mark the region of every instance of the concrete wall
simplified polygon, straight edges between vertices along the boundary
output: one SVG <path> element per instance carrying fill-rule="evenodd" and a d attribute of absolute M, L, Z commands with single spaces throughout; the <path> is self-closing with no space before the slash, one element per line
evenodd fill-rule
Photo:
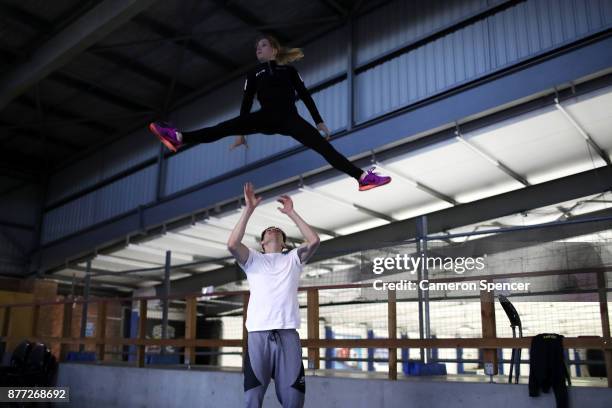
<path fill-rule="evenodd" d="M 179 369 L 144 369 L 63 363 L 60 367 L 57 386 L 70 386 L 71 407 L 146 407 L 150 408 L 157 407 L 242 407 L 242 374 L 238 372 L 204 371 L 190 371 Z M 406 381 L 372 380 L 342 378 L 306 376 L 306 407 L 349 407 L 353 408 L 422 407 L 432 408 L 441 407 L 493 407 L 498 408 L 537 407 L 555 407 L 554 396 L 550 394 L 534 398 L 528 397 L 527 385 L 520 385 L 435 381 L 424 378 Z M 570 406 L 577 407 L 582 406 L 592 408 L 609 407 L 612 400 L 612 388 L 574 387 L 570 391 Z M 272 383 L 265 396 L 264 407 L 279 407 Z"/>

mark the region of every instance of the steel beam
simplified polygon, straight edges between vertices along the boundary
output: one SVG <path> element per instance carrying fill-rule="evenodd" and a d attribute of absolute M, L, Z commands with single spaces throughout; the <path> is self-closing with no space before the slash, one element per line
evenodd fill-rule
<path fill-rule="evenodd" d="M 45 167 L 43 161 L 44 157 L 36 155 L 26 154 L 13 151 L 10 154 L 3 158 L 0 164 L 0 175 L 9 174 L 14 172 L 17 173 L 21 173 L 24 175 L 30 175 L 34 177 L 38 177 Z"/>
<path fill-rule="evenodd" d="M 90 281 L 90 288 L 108 286 L 106 285 L 126 288 L 134 290 L 142 287 L 140 286 L 129 283 L 120 283 L 111 281 L 107 281 L 100 279 L 94 279 Z M 46 278 L 44 279 L 55 280 L 62 282 L 66 282 L 66 286 L 73 283 L 76 285 L 80 285 L 79 282 L 75 283 L 72 277 L 51 274 L 44 277 Z"/>
<path fill-rule="evenodd" d="M 120 53 L 111 51 L 111 47 L 90 47 L 87 51 L 108 62 L 117 66 L 122 70 L 127 69 L 153 82 L 163 85 L 168 81 L 168 76 L 139 62 L 127 57 Z M 35 29 L 47 33 L 51 33 L 55 32 L 57 23 L 47 21 L 20 10 L 16 13 L 12 12 L 8 13 L 14 20 L 29 29 Z M 29 58 L 29 52 L 27 46 L 25 50 L 14 50 L 3 47 L 0 51 L 0 55 L 14 64 L 17 64 Z M 193 91 L 188 85 L 181 83 L 178 86 L 186 92 Z M 60 72 L 65 74 L 69 74 L 66 70 L 61 69 L 55 72 Z M 42 38 L 48 35 L 43 33 Z M 138 103 L 146 105 L 143 101 Z M 13 5 L 10 9 L 16 9 Z M 1 4 L 0 10 L 3 10 Z"/>
<path fill-rule="evenodd" d="M 249 10 L 236 3 L 236 2 L 224 0 L 212 0 L 214 4 L 224 9 L 228 13 L 249 26 L 260 26 L 266 24 L 264 22 Z M 276 30 L 267 30 L 267 32 L 275 36 L 280 42 L 285 43 L 289 42 L 290 40 L 287 36 Z"/>
<path fill-rule="evenodd" d="M 43 136 L 40 132 L 34 131 L 30 131 L 21 128 L 21 125 L 9 123 L 2 120 L 0 120 L 0 131 L 8 133 L 7 135 L 0 140 L 0 144 L 4 144 L 5 141 L 11 138 L 17 137 L 22 138 L 26 138 L 30 140 L 42 141 Z M 83 147 L 55 136 L 47 134 L 44 142 L 62 149 L 69 150 L 73 152 L 78 150 Z"/>
<path fill-rule="evenodd" d="M 98 98 L 125 108 L 135 110 L 146 110 L 154 107 L 149 103 L 137 100 L 133 97 L 126 96 L 125 93 L 114 90 L 97 82 L 81 78 L 65 69 L 62 69 L 50 74 L 48 78 L 64 85 L 78 90 L 82 92 L 85 91 Z M 0 56 L 13 64 L 18 64 L 24 57 L 16 50 L 6 48 L 0 49 Z"/>
<path fill-rule="evenodd" d="M 326 192 L 322 192 L 305 185 L 300 187 L 300 191 L 309 194 L 314 195 L 319 197 L 322 202 L 333 202 L 350 210 L 355 210 L 367 215 L 383 220 L 387 222 L 392 222 L 396 220 L 390 216 L 356 204 L 348 201 L 342 198 L 337 197 L 331 194 Z"/>
<path fill-rule="evenodd" d="M 39 176 L 35 173 L 30 170 L 21 170 L 12 168 L 8 166 L 6 167 L 0 164 L 0 175 L 6 177 L 13 179 L 24 181 L 30 183 L 39 183 Z"/>
<path fill-rule="evenodd" d="M 320 0 L 322 3 L 335 12 L 335 14 L 336 14 L 341 17 L 345 17 L 349 14 L 349 10 L 337 0 Z"/>
<path fill-rule="evenodd" d="M 64 65 L 77 55 L 128 21 L 133 17 L 149 7 L 156 0 L 106 0 L 85 13 L 82 17 L 66 27 L 39 47 L 28 60 L 16 67 L 0 81 L 0 109 L 4 108 L 8 103 L 46 76 Z"/>
<path fill-rule="evenodd" d="M 525 178 L 514 171 L 506 165 L 499 160 L 464 138 L 458 128 L 456 131 L 456 140 L 493 165 L 512 178 L 525 186 L 529 186 L 530 184 Z"/>
<path fill-rule="evenodd" d="M 6 220 L 0 220 L 0 227 L 7 227 L 11 228 L 24 230 L 32 232 L 34 231 L 35 227 L 31 225 L 14 222 Z"/>
<path fill-rule="evenodd" d="M 45 106 L 45 111 L 46 113 L 62 119 L 71 120 L 76 120 L 82 122 L 82 125 L 98 132 L 105 133 L 110 133 L 119 131 L 114 127 L 110 126 L 106 123 L 94 117 L 87 115 L 79 114 L 71 112 L 59 107 L 49 106 Z M 25 95 L 20 95 L 14 100 L 24 106 L 36 110 L 38 109 L 36 101 Z"/>
<path fill-rule="evenodd" d="M 612 165 L 609 155 L 599 146 L 587 132 L 582 125 L 578 123 L 574 117 L 564 108 L 556 97 L 555 99 L 555 106 L 562 114 L 566 119 L 579 133 L 584 139 L 589 146 L 594 149 L 597 154 L 602 158 L 607 165 Z"/>
<path fill-rule="evenodd" d="M 126 109 L 141 111 L 153 110 L 156 108 L 151 104 L 144 101 L 139 101 L 132 97 L 126 96 L 125 92 L 117 91 L 106 85 L 81 78 L 64 70 L 52 73 L 49 77 L 50 79 L 77 90 L 81 92 L 85 92 L 97 98 Z"/>
<path fill-rule="evenodd" d="M 389 174 L 395 178 L 400 179 L 429 194 L 434 197 L 447 202 L 453 205 L 459 204 L 455 199 L 421 183 L 414 180 L 400 172 L 395 170 L 391 170 L 388 166 L 384 165 L 377 161 L 375 163 L 379 170 Z"/>
<path fill-rule="evenodd" d="M 185 47 L 185 48 L 199 57 L 219 66 L 225 70 L 233 70 L 239 67 L 239 65 L 231 59 L 224 55 L 214 50 L 207 48 L 195 41 L 193 37 L 183 40 L 171 40 L 181 47 L 183 42 Z M 141 14 L 133 19 L 133 23 L 137 24 L 159 35 L 164 38 L 175 38 L 181 35 L 178 31 L 167 25 L 143 14 Z"/>
<path fill-rule="evenodd" d="M 141 76 L 153 82 L 155 82 L 162 86 L 164 86 L 171 81 L 171 77 L 154 69 L 151 68 L 143 63 L 119 53 L 110 50 L 102 49 L 98 49 L 94 54 L 124 69 L 129 69 Z M 180 89 L 183 92 L 192 92 L 195 90 L 188 85 L 178 81 L 176 87 Z"/>

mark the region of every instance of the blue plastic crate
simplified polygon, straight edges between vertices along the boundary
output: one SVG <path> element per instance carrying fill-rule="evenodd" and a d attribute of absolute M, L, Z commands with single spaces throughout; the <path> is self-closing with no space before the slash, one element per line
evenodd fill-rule
<path fill-rule="evenodd" d="M 96 356 L 95 352 L 78 352 L 72 351 L 68 353 L 66 357 L 66 361 L 96 361 Z"/>
<path fill-rule="evenodd" d="M 442 375 L 446 375 L 447 373 L 445 364 L 439 363 L 425 363 L 418 361 L 410 361 L 406 364 L 403 364 L 403 369 L 404 375 L 409 376 L 423 376 Z"/>
<path fill-rule="evenodd" d="M 145 360 L 147 364 L 180 364 L 180 356 L 171 354 L 147 354 Z"/>

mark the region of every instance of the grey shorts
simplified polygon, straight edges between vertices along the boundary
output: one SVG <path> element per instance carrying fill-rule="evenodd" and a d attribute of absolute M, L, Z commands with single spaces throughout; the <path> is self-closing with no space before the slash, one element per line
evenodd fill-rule
<path fill-rule="evenodd" d="M 274 379 L 276 395 L 283 408 L 303 408 L 305 393 L 305 381 L 304 368 L 302 360 L 302 350 L 299 335 L 296 329 L 275 329 L 277 330 L 253 331 L 248 333 L 248 344 L 243 363 L 245 402 L 246 408 L 260 408 L 270 380 Z"/>

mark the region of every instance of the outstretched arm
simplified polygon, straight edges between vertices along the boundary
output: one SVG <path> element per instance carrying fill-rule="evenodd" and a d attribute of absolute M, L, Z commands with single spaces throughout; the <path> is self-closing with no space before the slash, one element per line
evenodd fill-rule
<path fill-rule="evenodd" d="M 313 119 L 317 125 L 323 122 L 315 103 L 310 93 L 307 89 L 300 75 L 297 70 L 293 66 L 291 76 L 292 80 L 292 83 L 297 92 L 300 99 L 302 100 L 309 111 Z"/>
<path fill-rule="evenodd" d="M 312 256 L 320 245 L 320 239 L 318 235 L 296 212 L 293 207 L 293 203 L 290 197 L 286 195 L 283 195 L 277 200 L 283 204 L 283 208 L 279 208 L 279 210 L 287 215 L 291 219 L 292 219 L 302 234 L 305 238 L 306 242 L 301 245 L 297 250 L 301 263 L 306 263 Z"/>
<path fill-rule="evenodd" d="M 230 252 L 239 263 L 243 265 L 247 262 L 249 254 L 248 248 L 241 242 L 244 236 L 247 224 L 256 206 L 261 202 L 262 198 L 260 197 L 255 197 L 252 184 L 249 182 L 244 185 L 244 193 L 246 205 L 237 224 L 235 226 L 231 233 L 227 243 L 227 247 Z"/>

